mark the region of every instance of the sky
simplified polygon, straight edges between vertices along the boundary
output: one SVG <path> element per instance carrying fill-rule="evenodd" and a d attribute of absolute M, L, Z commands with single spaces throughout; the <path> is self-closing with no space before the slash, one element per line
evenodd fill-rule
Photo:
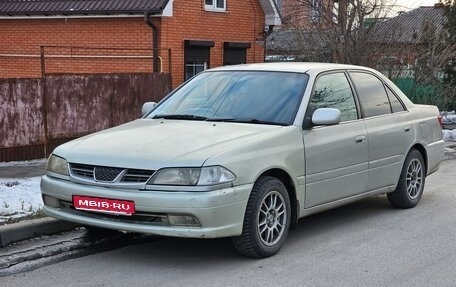
<path fill-rule="evenodd" d="M 396 9 L 398 9 L 398 11 L 408 11 L 412 9 L 417 8 L 421 6 L 435 6 L 433 5 L 439 1 L 437 0 L 391 0 L 387 2 L 389 2 L 396 5 Z"/>
<path fill-rule="evenodd" d="M 432 6 L 438 1 L 436 0 L 397 0 L 396 3 L 396 5 L 404 6 L 404 9 L 407 10 L 414 8 L 416 8 L 422 6 Z"/>

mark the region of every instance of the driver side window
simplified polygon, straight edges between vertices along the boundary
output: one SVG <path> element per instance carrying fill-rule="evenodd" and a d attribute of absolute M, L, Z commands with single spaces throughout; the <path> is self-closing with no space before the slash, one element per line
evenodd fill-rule
<path fill-rule="evenodd" d="M 307 114 L 311 118 L 314 111 L 319 108 L 335 108 L 341 110 L 341 122 L 359 119 L 358 118 L 357 108 L 351 88 L 346 76 L 343 72 L 337 72 L 339 73 L 325 74 L 317 79 L 314 86 L 314 91 L 307 110 Z"/>

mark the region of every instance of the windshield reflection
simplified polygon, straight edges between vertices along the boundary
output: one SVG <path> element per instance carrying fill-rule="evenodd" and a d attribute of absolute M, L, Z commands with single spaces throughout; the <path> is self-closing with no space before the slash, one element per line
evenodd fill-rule
<path fill-rule="evenodd" d="M 164 101 L 147 117 L 150 118 L 186 119 L 197 120 L 219 120 L 255 123 L 278 124 L 291 124 L 299 106 L 303 92 L 308 80 L 307 74 L 282 72 L 256 71 L 214 71 L 200 74 L 183 86 Z"/>

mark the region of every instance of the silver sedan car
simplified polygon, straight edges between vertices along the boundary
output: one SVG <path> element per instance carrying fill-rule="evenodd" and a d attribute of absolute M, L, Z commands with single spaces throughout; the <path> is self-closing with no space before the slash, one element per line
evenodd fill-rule
<path fill-rule="evenodd" d="M 277 63 L 220 67 L 202 72 L 167 96 L 159 104 L 145 103 L 143 118 L 71 141 L 56 148 L 50 158 L 41 185 L 45 214 L 88 226 L 169 236 L 205 238 L 231 237 L 236 249 L 244 255 L 261 258 L 273 255 L 282 247 L 290 229 L 295 227 L 299 218 L 359 200 L 366 197 L 385 193 L 393 207 L 410 208 L 417 205 L 423 193 L 426 176 L 436 171 L 442 159 L 444 146 L 438 109 L 434 106 L 414 105 L 391 81 L 375 70 L 357 66 L 315 63 Z"/>

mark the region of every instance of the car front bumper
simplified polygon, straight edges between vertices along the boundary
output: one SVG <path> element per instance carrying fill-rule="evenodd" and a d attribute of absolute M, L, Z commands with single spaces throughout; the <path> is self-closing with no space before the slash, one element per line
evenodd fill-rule
<path fill-rule="evenodd" d="M 111 188 L 80 184 L 43 175 L 41 182 L 41 190 L 43 197 L 50 198 L 59 203 L 51 205 L 45 203 L 44 211 L 48 216 L 77 223 L 111 229 L 145 233 L 167 236 L 203 238 L 214 238 L 236 236 L 242 233 L 243 221 L 247 203 L 253 184 L 249 184 L 210 191 L 199 192 L 138 190 Z M 136 213 L 132 216 L 115 215 L 77 210 L 72 207 L 72 195 L 76 195 L 134 201 Z M 177 226 L 170 223 L 167 217 L 176 215 L 192 216 L 199 221 L 199 226 Z M 159 220 L 149 220 L 154 218 Z"/>

